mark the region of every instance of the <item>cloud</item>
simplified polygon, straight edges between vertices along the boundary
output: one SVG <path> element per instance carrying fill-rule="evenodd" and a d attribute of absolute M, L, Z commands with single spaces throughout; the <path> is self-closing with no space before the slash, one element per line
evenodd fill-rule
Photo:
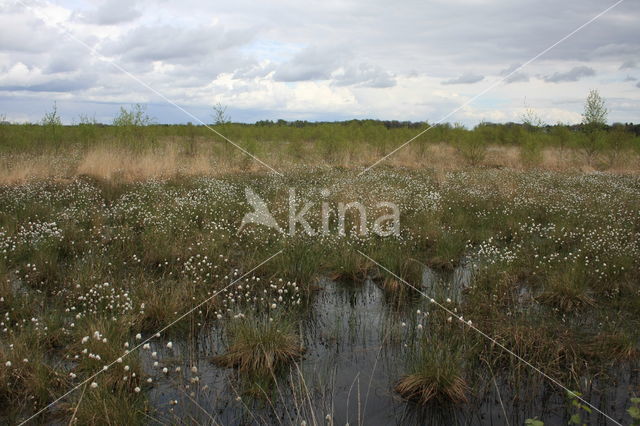
<path fill-rule="evenodd" d="M 95 9 L 81 16 L 81 20 L 88 23 L 100 25 L 115 25 L 134 21 L 143 15 L 135 6 L 135 1 L 131 0 L 105 0 Z"/>
<path fill-rule="evenodd" d="M 629 69 L 633 69 L 637 67 L 637 65 L 636 61 L 632 60 L 626 60 L 619 68 L 619 70 Z"/>
<path fill-rule="evenodd" d="M 530 78 L 527 74 L 521 71 L 513 72 L 519 69 L 521 64 L 514 64 L 501 71 L 500 74 L 502 77 L 506 77 L 504 81 L 508 84 L 513 83 L 524 82 L 528 82 Z"/>
<path fill-rule="evenodd" d="M 639 81 L 636 85 L 636 87 L 640 88 L 640 83 Z"/>
<path fill-rule="evenodd" d="M 17 91 L 40 92 L 72 92 L 85 89 L 90 88 L 94 82 L 94 79 L 85 78 L 83 79 L 53 79 L 49 81 L 41 83 L 25 85 L 10 85 L 4 86 L 0 85 L 0 91 Z"/>
<path fill-rule="evenodd" d="M 349 86 L 354 85 L 358 87 L 381 88 L 386 88 L 396 86 L 396 79 L 392 74 L 384 70 L 379 66 L 362 63 L 357 66 L 350 66 L 345 69 L 341 69 L 332 75 L 333 83 L 337 86 Z"/>
<path fill-rule="evenodd" d="M 445 85 L 468 84 L 473 84 L 482 81 L 485 77 L 483 76 L 470 73 L 466 73 L 459 77 L 447 80 L 442 82 L 441 84 Z"/>
<path fill-rule="evenodd" d="M 274 75 L 274 80 L 285 82 L 294 82 L 316 80 L 327 80 L 331 78 L 331 74 L 341 66 L 346 63 L 349 57 L 349 53 L 343 48 L 335 46 L 310 46 L 298 52 L 288 61 L 281 64 L 276 71 Z"/>
<path fill-rule="evenodd" d="M 637 81 L 637 78 L 629 75 L 628 74 L 624 81 L 627 82 Z"/>
<path fill-rule="evenodd" d="M 28 114 L 48 107 L 54 99 L 67 102 L 70 116 L 77 116 L 77 111 L 110 115 L 98 105 L 112 103 L 116 112 L 119 104 L 160 101 L 148 89 L 97 58 L 50 23 L 61 23 L 69 32 L 176 103 L 210 114 L 210 106 L 220 99 L 242 119 L 305 117 L 340 118 L 375 116 L 381 118 L 436 120 L 469 99 L 472 83 L 499 74 L 511 85 L 498 85 L 474 104 L 474 114 L 452 116 L 468 125 L 477 119 L 511 120 L 525 97 L 542 110 L 552 103 L 560 114 L 580 113 L 585 96 L 593 85 L 608 99 L 625 99 L 625 110 L 611 106 L 612 121 L 636 121 L 640 107 L 640 91 L 632 90 L 638 81 L 622 82 L 627 74 L 639 77 L 640 40 L 637 36 L 640 2 L 625 2 L 606 15 L 517 72 L 506 76 L 527 61 L 591 18 L 602 6 L 600 0 L 568 0 L 561 4 L 553 0 L 471 0 L 423 2 L 404 2 L 391 9 L 383 0 L 308 3 L 286 0 L 270 3 L 242 0 L 216 3 L 191 0 L 153 2 L 136 0 L 94 0 L 90 2 L 40 0 L 29 3 L 31 10 L 15 2 L 0 2 L 0 103 L 0 111 Z M 168 106 L 161 115 L 175 122 L 190 119 Z M 550 87 L 548 81 L 571 81 L 575 83 Z M 28 99 L 29 105 L 15 103 L 18 98 Z M 50 19 L 38 20 L 39 15 L 48 15 Z"/>
<path fill-rule="evenodd" d="M 557 72 L 551 75 L 546 76 L 543 78 L 545 82 L 559 83 L 560 82 L 574 82 L 586 77 L 594 76 L 596 73 L 594 69 L 590 67 L 586 66 L 577 66 L 566 72 Z"/>
<path fill-rule="evenodd" d="M 53 29 L 44 25 L 37 19 L 33 16 L 10 13 L 4 14 L 0 13 L 0 51 L 27 53 L 35 54 L 40 53 L 45 53 L 50 49 L 56 45 L 54 44 L 62 39 L 61 35 Z M 34 28 L 39 28 L 35 32 Z"/>
<path fill-rule="evenodd" d="M 106 44 L 104 52 L 109 55 L 118 55 L 126 61 L 146 63 L 157 61 L 180 63 L 196 63 L 213 54 L 236 47 L 240 47 L 250 41 L 252 37 L 251 32 L 247 30 L 238 30 L 228 31 L 221 26 L 203 26 L 192 28 L 180 28 L 168 25 L 160 26 L 144 26 L 138 27 L 128 32 L 116 40 Z"/>
<path fill-rule="evenodd" d="M 267 76 L 276 70 L 276 65 L 269 61 L 265 61 L 261 63 L 256 63 L 241 67 L 233 72 L 233 79 L 244 79 L 263 78 Z"/>

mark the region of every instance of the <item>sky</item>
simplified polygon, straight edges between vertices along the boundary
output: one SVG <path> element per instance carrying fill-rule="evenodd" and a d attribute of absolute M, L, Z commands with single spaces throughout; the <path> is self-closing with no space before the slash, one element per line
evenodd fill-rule
<path fill-rule="evenodd" d="M 374 0 L 274 1 L 112 0 L 90 1 L 0 0 L 0 118 L 14 122 L 37 122 L 55 103 L 64 123 L 76 123 L 82 115 L 110 124 L 120 108 L 136 103 L 145 104 L 150 115 L 159 123 L 213 122 L 213 105 L 225 105 L 231 121 L 246 122 L 269 119 L 324 121 L 364 118 L 459 123 L 471 126 L 483 121 L 500 122 L 521 121 L 525 111 L 531 110 L 547 124 L 579 122 L 588 90 L 597 89 L 607 102 L 610 122 L 640 122 L 640 1 L 626 0 L 530 63 L 532 59 L 616 2 L 609 0 L 403 0 L 396 2 Z"/>

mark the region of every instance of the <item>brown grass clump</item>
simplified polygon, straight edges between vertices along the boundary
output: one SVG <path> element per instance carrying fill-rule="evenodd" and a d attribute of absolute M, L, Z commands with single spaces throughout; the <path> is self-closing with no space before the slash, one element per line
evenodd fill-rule
<path fill-rule="evenodd" d="M 389 293 L 396 294 L 403 291 L 407 285 L 394 278 L 385 278 L 383 282 L 382 287 L 384 291 Z"/>
<path fill-rule="evenodd" d="M 563 312 L 570 312 L 585 307 L 591 307 L 595 306 L 595 300 L 589 287 L 579 273 L 571 270 L 567 270 L 549 277 L 543 292 L 537 299 L 542 303 L 555 307 Z"/>
<path fill-rule="evenodd" d="M 430 401 L 434 399 L 441 402 L 464 403 L 468 401 L 466 394 L 468 390 L 468 386 L 463 378 L 456 376 L 452 377 L 450 380 L 444 381 L 440 378 L 418 374 L 412 374 L 404 377 L 395 385 L 394 390 L 404 398 L 418 403 L 422 405 L 426 405 Z"/>
<path fill-rule="evenodd" d="M 9 351 L 0 346 L 0 358 L 2 362 L 0 366 L 0 405 L 7 406 L 14 404 L 18 405 L 31 404 L 36 405 L 44 403 L 68 384 L 64 375 L 46 362 L 43 357 L 43 348 L 31 346 L 22 341 L 12 341 L 13 350 Z"/>
<path fill-rule="evenodd" d="M 545 326 L 514 323 L 513 319 L 509 322 L 505 319 L 496 324 L 497 328 L 493 332 L 493 336 L 506 347 L 524 359 L 551 375 L 561 377 L 571 373 L 572 369 L 578 365 L 580 344 L 566 327 L 560 326 Z M 522 372 L 528 375 L 530 371 L 527 366 L 517 361 L 502 349 L 493 345 L 488 349 L 492 352 L 486 357 L 502 367 L 511 365 L 514 373 Z"/>
<path fill-rule="evenodd" d="M 637 358 L 640 353 L 637 340 L 632 336 L 623 332 L 604 332 L 599 334 L 590 342 L 584 348 L 587 356 L 594 359 L 600 359 L 604 358 L 604 361 L 627 360 Z"/>
<path fill-rule="evenodd" d="M 237 368 L 243 372 L 258 374 L 269 374 L 292 361 L 301 357 L 305 353 L 298 337 L 293 330 L 292 324 L 282 319 L 270 321 L 266 319 L 257 320 L 245 318 L 236 320 L 229 325 L 229 333 L 230 343 L 226 353 L 213 358 L 214 363 L 229 368 Z"/>
<path fill-rule="evenodd" d="M 433 336 L 421 342 L 415 353 L 410 355 L 409 372 L 396 383 L 393 389 L 405 399 L 424 405 L 432 401 L 436 401 L 440 403 L 466 403 L 469 388 L 463 376 L 464 370 L 464 350 L 459 340 L 452 336 Z"/>

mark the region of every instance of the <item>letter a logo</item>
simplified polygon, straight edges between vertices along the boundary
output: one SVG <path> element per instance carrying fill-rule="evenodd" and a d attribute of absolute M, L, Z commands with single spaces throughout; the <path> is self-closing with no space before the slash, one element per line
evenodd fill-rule
<path fill-rule="evenodd" d="M 255 193 L 252 189 L 247 187 L 245 190 L 245 194 L 247 202 L 254 210 L 254 211 L 244 215 L 241 225 L 238 231 L 239 234 L 244 227 L 250 224 L 257 224 L 266 226 L 275 229 L 280 232 L 282 232 L 282 230 L 270 212 L 264 200 Z"/>

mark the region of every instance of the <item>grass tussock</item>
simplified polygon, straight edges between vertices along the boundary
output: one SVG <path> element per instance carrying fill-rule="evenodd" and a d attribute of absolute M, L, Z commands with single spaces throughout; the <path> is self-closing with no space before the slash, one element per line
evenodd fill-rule
<path fill-rule="evenodd" d="M 464 379 L 458 376 L 435 376 L 431 374 L 412 374 L 404 377 L 396 384 L 394 388 L 403 398 L 425 405 L 434 399 L 440 402 L 467 403 L 467 395 L 468 387 Z"/>
<path fill-rule="evenodd" d="M 301 357 L 304 353 L 304 349 L 301 345 L 299 338 L 296 334 L 291 323 L 283 319 L 275 319 L 271 321 L 267 319 L 246 318 L 234 321 L 229 328 L 229 344 L 226 353 L 214 357 L 213 362 L 219 365 L 230 368 L 238 368 L 241 372 L 270 375 L 290 362 Z"/>
<path fill-rule="evenodd" d="M 537 299 L 542 303 L 556 308 L 563 312 L 571 312 L 583 308 L 593 307 L 597 304 L 589 287 L 584 279 L 581 275 L 569 270 L 565 270 L 548 277 L 544 290 Z"/>
<path fill-rule="evenodd" d="M 463 376 L 463 362 L 461 354 L 453 348 L 447 346 L 446 342 L 441 342 L 431 345 L 425 342 L 412 362 L 411 372 L 400 379 L 394 386 L 394 390 L 403 398 L 417 403 L 421 405 L 425 405 L 433 401 L 440 403 L 451 403 L 458 404 L 467 402 L 469 389 L 466 381 Z"/>

